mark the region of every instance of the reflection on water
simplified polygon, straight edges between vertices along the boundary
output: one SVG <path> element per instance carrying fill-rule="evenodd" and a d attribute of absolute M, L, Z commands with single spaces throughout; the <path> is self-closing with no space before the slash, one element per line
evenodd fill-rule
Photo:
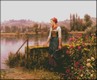
<path fill-rule="evenodd" d="M 4 64 L 3 64 L 6 58 L 7 59 L 8 58 L 8 54 L 11 52 L 16 53 L 19 48 L 24 42 L 27 38 L 23 37 L 18 38 L 20 37 L 8 37 L 4 38 L 6 37 L 1 37 L 1 69 L 4 69 L 8 67 Z M 29 45 L 32 46 L 37 45 L 41 45 L 47 40 L 47 36 L 39 35 L 34 36 L 36 35 L 32 36 L 29 36 Z M 24 51 L 26 44 L 21 48 L 20 52 L 24 53 L 25 49 Z"/>

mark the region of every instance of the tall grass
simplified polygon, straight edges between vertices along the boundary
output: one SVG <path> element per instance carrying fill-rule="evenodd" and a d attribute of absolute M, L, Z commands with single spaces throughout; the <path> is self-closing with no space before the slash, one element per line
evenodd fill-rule
<path fill-rule="evenodd" d="M 5 62 L 9 67 L 13 68 L 14 67 L 23 66 L 24 61 L 23 60 L 25 59 L 25 55 L 21 53 L 15 54 L 11 52 L 10 51 L 8 58 Z"/>
<path fill-rule="evenodd" d="M 32 52 L 30 53 L 29 54 L 28 59 L 26 55 L 28 54 L 26 53 L 20 53 L 20 52 L 16 54 L 15 54 L 11 52 L 9 54 L 8 58 L 5 62 L 10 68 L 15 67 L 19 67 L 17 66 L 24 67 L 29 69 L 40 68 L 44 68 L 45 67 L 46 68 L 48 64 L 48 53 L 44 52 L 41 50 L 33 50 L 33 54 Z"/>

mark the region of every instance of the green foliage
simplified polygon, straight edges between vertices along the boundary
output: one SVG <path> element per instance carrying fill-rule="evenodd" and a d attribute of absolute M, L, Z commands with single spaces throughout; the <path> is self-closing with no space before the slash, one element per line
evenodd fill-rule
<path fill-rule="evenodd" d="M 12 32 L 14 32 L 18 31 L 18 27 L 14 26 L 12 26 L 11 31 Z"/>
<path fill-rule="evenodd" d="M 9 33 L 10 31 L 11 33 L 11 28 L 9 26 L 5 26 L 5 32 Z"/>
<path fill-rule="evenodd" d="M 24 55 L 20 53 L 16 54 L 15 54 L 11 52 L 10 53 L 7 60 L 4 62 L 10 67 L 15 67 L 19 66 L 23 64 L 23 61 L 22 60 L 24 59 Z"/>
<path fill-rule="evenodd" d="M 84 23 L 82 18 L 81 20 L 80 17 L 78 17 L 73 14 L 73 17 L 71 18 L 73 18 L 70 22 L 71 30 L 74 31 L 83 31 L 89 27 L 93 26 L 92 25 L 92 21 L 91 18 L 87 13 L 84 17 Z"/>
<path fill-rule="evenodd" d="M 36 49 L 38 50 L 34 50 L 28 55 L 30 56 L 25 55 L 28 53 L 22 54 L 24 53 L 20 53 L 14 54 L 15 53 L 10 53 L 7 60 L 4 62 L 10 67 L 15 67 L 19 66 L 24 67 L 29 69 L 40 68 L 46 67 L 46 66 L 48 62 L 48 56 L 47 58 L 48 54 L 46 52 L 44 53 L 42 52 L 46 50 L 40 50 Z"/>
<path fill-rule="evenodd" d="M 87 27 L 91 27 L 92 24 L 91 17 L 87 14 L 84 16 L 85 24 L 86 29 Z"/>
<path fill-rule="evenodd" d="M 94 33 L 96 33 L 97 31 L 96 29 L 97 27 L 95 24 L 94 26 L 88 27 L 85 31 L 86 34 L 88 35 Z"/>
<path fill-rule="evenodd" d="M 63 38 L 65 41 L 68 40 L 69 35 L 68 31 L 69 32 L 67 28 L 64 27 L 66 26 L 60 26 L 62 31 L 62 34 Z"/>
<path fill-rule="evenodd" d="M 71 30 L 74 31 L 84 31 L 85 29 L 83 22 L 82 24 L 82 19 L 81 19 L 73 14 L 73 19 L 71 20 L 70 21 Z"/>
<path fill-rule="evenodd" d="M 84 19 L 86 22 L 90 20 L 90 17 L 87 13 L 84 17 Z"/>

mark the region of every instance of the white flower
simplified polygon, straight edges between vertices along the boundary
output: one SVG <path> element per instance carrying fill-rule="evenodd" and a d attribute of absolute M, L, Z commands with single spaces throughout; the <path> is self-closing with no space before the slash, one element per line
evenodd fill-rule
<path fill-rule="evenodd" d="M 90 71 L 93 72 L 94 72 L 94 70 Z"/>
<path fill-rule="evenodd" d="M 91 60 L 94 61 L 95 60 L 94 57 L 91 57 Z"/>
<path fill-rule="evenodd" d="M 83 74 L 79 75 L 82 77 L 83 77 Z"/>
<path fill-rule="evenodd" d="M 73 69 L 73 67 L 70 68 Z"/>
<path fill-rule="evenodd" d="M 93 77 L 93 74 L 89 75 L 92 77 Z"/>
<path fill-rule="evenodd" d="M 64 55 L 60 56 L 63 57 L 64 57 Z"/>
<path fill-rule="evenodd" d="M 87 62 L 91 61 L 91 59 L 87 59 Z"/>
<path fill-rule="evenodd" d="M 93 66 L 89 63 L 87 63 L 86 65 L 87 67 L 91 67 Z"/>

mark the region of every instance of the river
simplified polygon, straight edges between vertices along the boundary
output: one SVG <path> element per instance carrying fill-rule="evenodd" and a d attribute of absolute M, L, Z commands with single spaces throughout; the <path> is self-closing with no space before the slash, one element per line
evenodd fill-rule
<path fill-rule="evenodd" d="M 21 46 L 27 38 L 23 37 L 1 37 L 1 69 L 5 69 L 9 67 L 8 66 L 4 64 L 5 60 L 7 59 L 10 52 L 14 53 L 18 52 L 17 51 Z M 32 36 L 29 36 L 29 46 L 35 46 L 33 45 L 37 46 L 35 45 L 41 45 L 47 40 L 47 36 L 40 35 L 34 36 L 36 35 Z M 26 44 L 20 49 L 20 52 L 24 53 Z"/>

